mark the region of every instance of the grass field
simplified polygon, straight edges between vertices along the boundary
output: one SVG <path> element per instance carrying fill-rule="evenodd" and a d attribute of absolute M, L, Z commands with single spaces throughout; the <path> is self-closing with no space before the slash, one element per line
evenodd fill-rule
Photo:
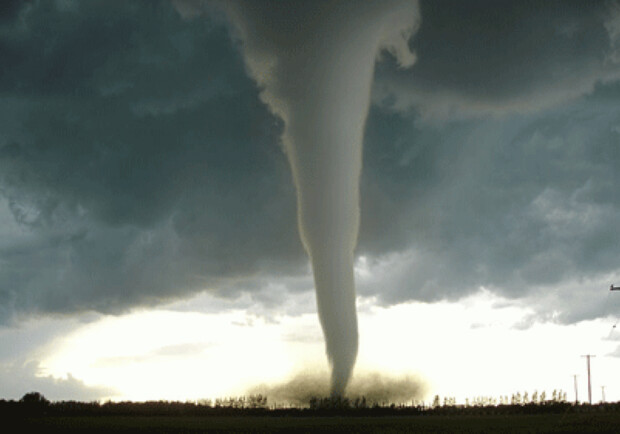
<path fill-rule="evenodd" d="M 54 416 L 24 418 L 22 426 L 24 431 L 66 433 L 87 432 L 91 433 L 128 432 L 178 433 L 218 432 L 243 433 L 305 433 L 328 432 L 375 433 L 401 433 L 405 432 L 418 433 L 620 433 L 620 416 L 615 413 L 516 415 L 457 416 L 428 415 L 424 416 L 332 416 L 326 417 L 262 416 L 245 416 L 241 417 L 213 416 L 204 417 L 190 416 L 169 417 L 165 416 L 70 416 L 66 417 Z"/>

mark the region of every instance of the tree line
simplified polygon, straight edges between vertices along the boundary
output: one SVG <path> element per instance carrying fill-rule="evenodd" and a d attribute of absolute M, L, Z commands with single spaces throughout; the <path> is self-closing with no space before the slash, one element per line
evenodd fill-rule
<path fill-rule="evenodd" d="M 142 416 L 160 415 L 165 416 L 252 415 L 264 415 L 279 416 L 284 415 L 313 416 L 345 413 L 349 415 L 450 415 L 530 414 L 571 412 L 611 411 L 620 414 L 620 402 L 608 403 L 601 403 L 593 405 L 567 402 L 565 392 L 557 391 L 548 400 L 544 392 L 530 395 L 526 392 L 513 394 L 509 399 L 505 396 L 499 398 L 481 397 L 466 400 L 465 404 L 457 404 L 453 397 L 446 397 L 442 400 L 437 394 L 430 404 L 414 401 L 404 404 L 369 402 L 364 396 L 352 399 L 345 397 L 312 397 L 306 407 L 283 407 L 269 402 L 267 396 L 257 395 L 224 398 L 213 400 L 187 401 L 106 402 L 50 401 L 38 392 L 27 393 L 19 401 L 9 400 L 0 400 L 0 416 Z"/>

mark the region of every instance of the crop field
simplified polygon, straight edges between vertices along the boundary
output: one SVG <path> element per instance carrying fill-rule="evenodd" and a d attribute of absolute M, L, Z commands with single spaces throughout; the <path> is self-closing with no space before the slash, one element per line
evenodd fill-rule
<path fill-rule="evenodd" d="M 601 413 L 578 413 L 523 415 L 428 415 L 406 416 L 227 416 L 61 416 L 27 417 L 20 420 L 25 432 L 32 429 L 36 432 L 65 432 L 69 433 L 86 432 L 93 433 L 126 432 L 181 433 L 196 433 L 200 432 L 215 433 L 290 433 L 340 432 L 363 433 L 527 433 L 620 433 L 620 416 L 617 412 Z"/>

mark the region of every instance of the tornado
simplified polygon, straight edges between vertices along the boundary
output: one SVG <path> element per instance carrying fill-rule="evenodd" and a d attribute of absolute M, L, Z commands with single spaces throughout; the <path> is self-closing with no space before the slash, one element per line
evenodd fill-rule
<path fill-rule="evenodd" d="M 352 374 L 358 352 L 358 331 L 354 271 L 354 255 L 360 223 L 360 177 L 362 166 L 362 146 L 366 119 L 368 114 L 375 63 L 379 55 L 393 56 L 402 68 L 414 64 L 415 58 L 407 43 L 419 26 L 419 9 L 416 1 L 278 1 L 234 0 L 220 3 L 231 23 L 248 71 L 259 87 L 261 100 L 283 121 L 282 145 L 289 161 L 297 194 L 298 227 L 301 240 L 311 262 L 316 292 L 317 309 L 325 340 L 327 357 L 331 368 L 331 396 L 342 396 Z"/>

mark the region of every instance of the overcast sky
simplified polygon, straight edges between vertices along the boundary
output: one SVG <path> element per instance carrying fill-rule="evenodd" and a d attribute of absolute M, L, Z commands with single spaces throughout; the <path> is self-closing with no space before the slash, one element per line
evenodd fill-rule
<path fill-rule="evenodd" d="M 0 363 L 5 373 L 13 369 L 31 378 L 37 365 L 23 365 L 27 354 L 52 339 L 38 321 L 53 321 L 58 337 L 77 327 L 76 319 L 123 314 L 204 296 L 210 301 L 196 308 L 206 312 L 248 311 L 268 321 L 278 315 L 296 317 L 315 312 L 308 261 L 297 232 L 295 190 L 281 142 L 282 122 L 259 98 L 259 89 L 244 65 L 240 44 L 225 16 L 209 3 L 195 14 L 196 3 L 55 0 L 0 3 L 0 338 Z M 411 68 L 402 69 L 388 52 L 376 64 L 371 106 L 366 124 L 361 191 L 361 223 L 358 244 L 358 294 L 384 309 L 405 303 L 455 303 L 482 290 L 526 310 L 519 327 L 545 322 L 565 326 L 620 316 L 620 297 L 607 296 L 609 284 L 620 281 L 620 4 L 616 1 L 420 1 L 420 27 L 409 43 L 418 60 Z M 84 396 L 107 396 L 103 389 L 94 389 Z M 79 379 L 72 378 L 62 387 L 79 386 Z"/>

